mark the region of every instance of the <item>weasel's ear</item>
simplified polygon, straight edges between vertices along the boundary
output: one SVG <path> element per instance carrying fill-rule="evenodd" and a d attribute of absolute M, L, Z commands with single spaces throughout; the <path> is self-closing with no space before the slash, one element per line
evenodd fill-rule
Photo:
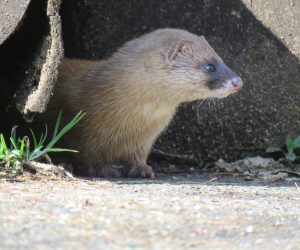
<path fill-rule="evenodd" d="M 203 35 L 201 35 L 200 38 L 203 38 L 201 39 L 206 40 L 205 36 Z"/>
<path fill-rule="evenodd" d="M 169 50 L 167 56 L 167 60 L 171 63 L 175 60 L 179 53 L 181 53 L 185 51 L 192 42 L 187 40 L 181 39 L 174 47 Z"/>

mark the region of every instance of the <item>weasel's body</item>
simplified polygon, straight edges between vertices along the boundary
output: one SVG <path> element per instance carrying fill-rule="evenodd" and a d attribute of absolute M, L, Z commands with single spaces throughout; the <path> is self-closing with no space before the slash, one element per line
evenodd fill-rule
<path fill-rule="evenodd" d="M 162 29 L 143 36 L 127 43 L 110 58 L 102 61 L 92 61 L 72 59 L 64 59 L 60 71 L 59 79 L 47 113 L 47 120 L 54 120 L 60 110 L 62 110 L 64 119 L 69 119 L 81 110 L 87 113 L 70 133 L 64 142 L 65 146 L 79 150 L 78 164 L 81 168 L 81 173 L 93 176 L 99 176 L 108 177 L 117 175 L 117 170 L 112 166 L 119 163 L 125 166 L 125 175 L 133 177 L 154 177 L 152 168 L 146 164 L 147 157 L 155 140 L 164 128 L 168 125 L 180 103 L 200 99 L 225 97 L 241 88 L 242 82 L 223 62 L 220 58 L 203 38 L 182 30 L 170 29 Z"/>

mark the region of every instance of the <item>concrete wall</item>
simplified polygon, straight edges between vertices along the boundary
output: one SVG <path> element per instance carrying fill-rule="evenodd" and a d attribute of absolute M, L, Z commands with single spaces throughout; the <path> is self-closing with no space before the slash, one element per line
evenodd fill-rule
<path fill-rule="evenodd" d="M 63 56 L 63 51 L 60 16 L 59 14 L 60 0 L 13 0 L 9 1 L 1 1 L 0 6 L 0 83 L 1 88 L 0 95 L 0 110 L 1 132 L 14 125 L 21 123 L 20 114 L 28 121 L 32 120 L 35 113 L 41 113 L 45 111 L 54 85 L 58 74 L 58 66 Z"/>

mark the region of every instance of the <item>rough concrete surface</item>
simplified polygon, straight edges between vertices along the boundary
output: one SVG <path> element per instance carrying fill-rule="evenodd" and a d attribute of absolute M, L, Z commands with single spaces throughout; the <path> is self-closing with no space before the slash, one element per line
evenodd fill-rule
<path fill-rule="evenodd" d="M 37 65 L 38 72 L 35 72 L 35 75 L 38 75 L 37 83 L 32 82 L 31 78 L 26 79 L 18 92 L 17 103 L 17 107 L 27 120 L 32 120 L 32 114 L 45 112 L 48 103 L 51 97 L 53 88 L 56 82 L 58 74 L 58 68 L 63 56 L 63 47 L 61 27 L 61 21 L 59 13 L 61 0 L 47 0 L 47 15 L 49 24 L 49 32 L 46 37 L 43 37 L 43 45 L 40 50 L 37 51 L 34 63 Z"/>
<path fill-rule="evenodd" d="M 296 0 L 280 1 L 265 1 L 241 0 L 253 14 L 266 28 L 270 29 L 275 36 L 297 57 L 300 58 L 300 20 L 299 16 L 300 6 L 300 1 Z"/>
<path fill-rule="evenodd" d="M 0 182 L 0 249 L 6 249 L 190 249 L 299 249 L 300 239 L 300 190 L 292 183 L 278 183 L 274 185 L 260 183 L 246 182 L 220 177 L 217 182 L 206 182 L 214 176 L 196 176 L 190 176 L 160 177 L 154 181 L 140 180 L 129 180 L 107 181 L 103 180 L 87 181 L 82 180 L 74 181 L 35 181 L 20 183 Z"/>
<path fill-rule="evenodd" d="M 15 24 L 11 19 L 11 15 L 16 16 L 20 15 L 18 10 L 23 9 L 24 1 L 2 1 L 0 6 L 5 15 L 0 15 L 0 28 L 7 28 L 11 33 L 9 37 L 0 46 L 0 83 L 1 87 L 0 100 L 0 116 L 3 124 L 1 129 L 3 132 L 5 124 L 8 127 L 20 122 L 15 118 L 19 112 L 23 115 L 26 120 L 31 120 L 33 114 L 44 112 L 52 93 L 52 89 L 56 81 L 58 70 L 58 66 L 63 55 L 62 37 L 61 28 L 61 21 L 59 13 L 60 4 L 61 0 L 31 0 L 28 5 L 26 11 L 16 29 Z M 17 107 L 18 113 L 13 107 Z M 0 37 L 6 34 L 1 33 Z M 10 31 L 14 28 L 14 32 Z"/>
<path fill-rule="evenodd" d="M 184 104 L 171 126 L 158 143 L 157 147 L 167 152 L 190 154 L 194 155 L 205 161 L 216 160 L 220 158 L 231 160 L 251 155 L 263 154 L 268 146 L 281 145 L 287 135 L 293 136 L 299 133 L 300 119 L 300 102 L 299 95 L 300 91 L 299 36 L 300 25 L 299 21 L 300 11 L 299 0 L 268 0 L 264 1 L 246 0 L 234 0 L 230 1 L 218 0 L 211 1 L 201 0 L 176 0 L 156 1 L 120 0 L 116 1 L 104 0 L 79 1 L 75 0 L 63 1 L 62 8 L 63 31 L 64 36 L 66 55 L 70 57 L 80 57 L 98 59 L 107 57 L 126 41 L 145 33 L 156 29 L 165 27 L 182 28 L 198 34 L 204 34 L 208 40 L 229 66 L 242 76 L 245 83 L 245 89 L 241 93 L 224 100 L 213 102 L 197 102 L 193 104 Z"/>
<path fill-rule="evenodd" d="M 19 24 L 24 16 L 26 10 L 30 1 L 31 0 L 2 0 L 0 3 L 0 45 L 17 29 Z"/>

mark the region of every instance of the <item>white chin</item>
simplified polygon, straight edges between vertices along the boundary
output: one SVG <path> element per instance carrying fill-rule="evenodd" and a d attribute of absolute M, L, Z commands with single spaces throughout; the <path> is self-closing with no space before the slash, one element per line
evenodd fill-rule
<path fill-rule="evenodd" d="M 216 92 L 218 93 L 215 93 L 215 97 L 218 98 L 224 98 L 236 92 L 237 91 L 231 91 L 227 89 L 223 89 L 221 90 Z"/>

